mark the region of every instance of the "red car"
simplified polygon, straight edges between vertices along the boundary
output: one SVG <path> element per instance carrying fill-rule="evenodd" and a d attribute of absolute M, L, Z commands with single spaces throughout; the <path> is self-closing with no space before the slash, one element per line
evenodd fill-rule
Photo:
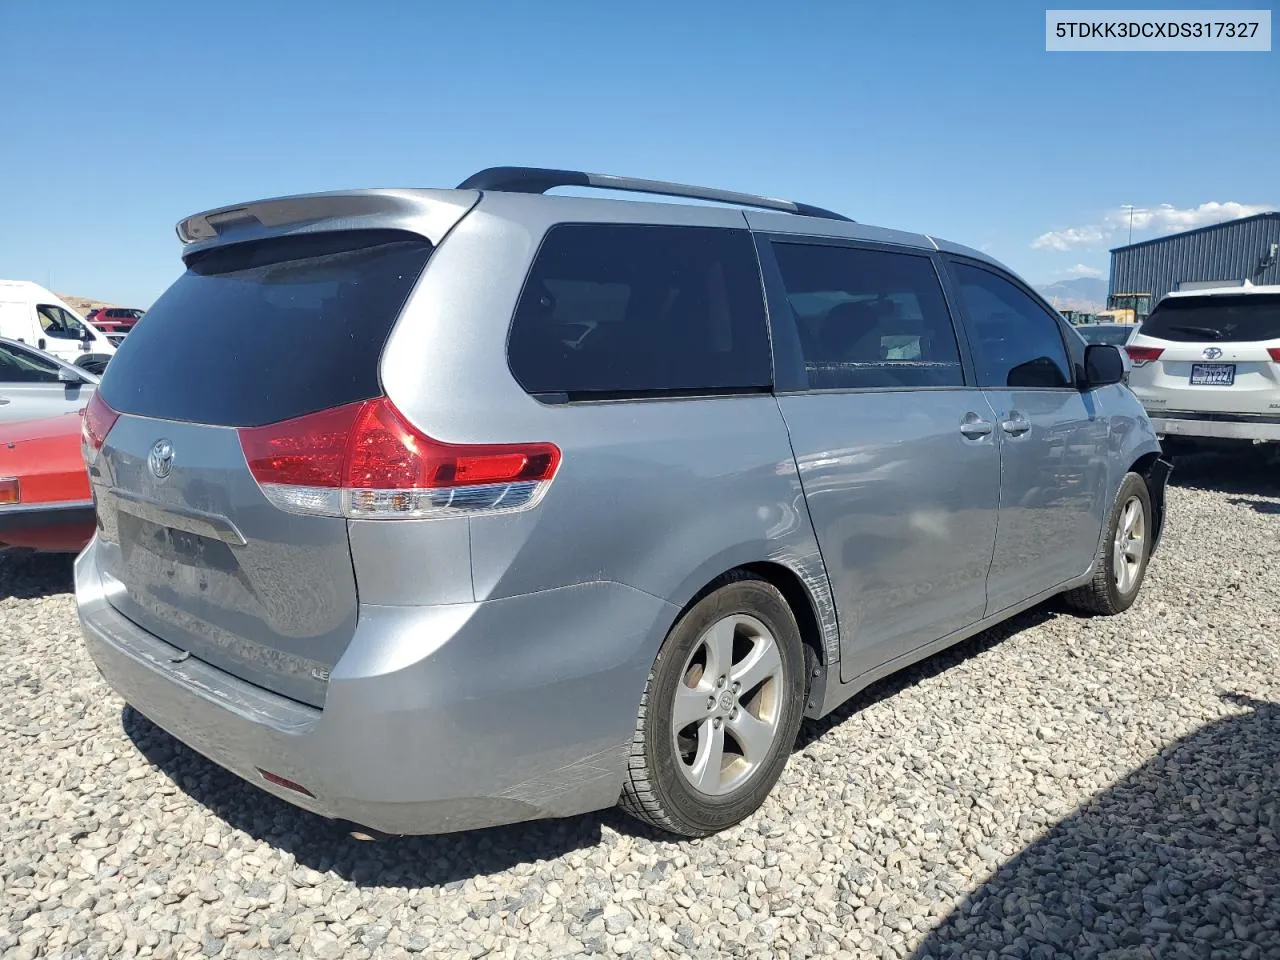
<path fill-rule="evenodd" d="M 92 310 L 86 317 L 87 321 L 99 330 L 109 335 L 116 334 L 122 336 L 128 333 L 142 316 L 145 311 L 135 308 L 105 307 Z"/>
<path fill-rule="evenodd" d="M 72 412 L 42 419 L 0 424 L 0 546 L 25 547 L 48 552 L 79 552 L 93 535 L 96 523 L 88 478 L 81 450 L 82 415 Z"/>

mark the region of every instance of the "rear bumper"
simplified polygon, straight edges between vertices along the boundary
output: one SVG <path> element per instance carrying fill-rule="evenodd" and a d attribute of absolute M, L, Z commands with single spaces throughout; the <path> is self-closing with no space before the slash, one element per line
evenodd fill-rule
<path fill-rule="evenodd" d="M 94 503 L 90 500 L 52 503 L 20 504 L 0 507 L 0 546 L 21 547 L 51 552 L 79 552 L 89 541 L 95 530 Z"/>
<path fill-rule="evenodd" d="M 419 607 L 362 607 L 355 636 L 331 675 L 323 710 L 306 706 L 240 680 L 195 658 L 172 662 L 181 652 L 127 620 L 107 602 L 107 591 L 91 544 L 76 561 L 76 589 L 80 620 L 90 654 L 108 683 L 134 708 L 191 748 L 257 786 L 311 812 L 393 834 L 440 833 L 545 817 L 573 815 L 615 804 L 641 693 L 659 641 L 677 611 L 657 597 L 615 583 L 591 583 L 496 601 Z M 306 787 L 311 797 L 263 779 L 262 770 Z"/>
<path fill-rule="evenodd" d="M 1149 417 L 1158 436 L 1209 438 L 1248 441 L 1280 441 L 1280 417 L 1162 411 L 1154 412 L 1149 411 Z"/>

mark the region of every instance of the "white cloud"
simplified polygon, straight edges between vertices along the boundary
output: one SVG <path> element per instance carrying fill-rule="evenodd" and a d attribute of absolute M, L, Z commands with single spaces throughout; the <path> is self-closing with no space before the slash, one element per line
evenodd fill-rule
<path fill-rule="evenodd" d="M 1103 240 L 1105 236 L 1101 228 L 1097 226 L 1086 226 L 1078 228 L 1069 228 L 1064 230 L 1046 232 L 1035 239 L 1030 246 L 1034 249 L 1047 249 L 1065 252 L 1077 246 L 1094 246 Z"/>
<path fill-rule="evenodd" d="M 1225 203 L 1211 202 L 1203 203 L 1196 207 L 1180 209 L 1170 204 L 1161 204 L 1152 209 L 1138 208 L 1133 209 L 1133 231 L 1163 233 L 1178 232 L 1253 215 L 1275 209 L 1275 206 L 1246 204 L 1230 201 Z M 1106 220 L 1116 234 L 1122 229 L 1127 233 L 1129 221 L 1129 209 L 1123 208 L 1107 213 Z"/>
<path fill-rule="evenodd" d="M 1100 278 L 1104 275 L 1103 271 L 1097 268 L 1081 263 L 1080 263 L 1066 269 L 1065 273 L 1071 276 L 1078 277 Z"/>
<path fill-rule="evenodd" d="M 1136 207 L 1132 209 L 1132 228 L 1136 239 L 1142 234 L 1159 235 L 1179 232 L 1277 209 L 1275 205 L 1245 204 L 1233 201 L 1222 202 L 1210 201 L 1194 207 L 1179 208 L 1171 204 L 1160 204 L 1152 208 Z M 1131 212 L 1127 206 L 1105 211 L 1100 223 L 1045 232 L 1031 242 L 1032 249 L 1045 249 L 1063 252 L 1079 247 L 1094 247 L 1124 238 L 1124 243 L 1128 241 Z"/>

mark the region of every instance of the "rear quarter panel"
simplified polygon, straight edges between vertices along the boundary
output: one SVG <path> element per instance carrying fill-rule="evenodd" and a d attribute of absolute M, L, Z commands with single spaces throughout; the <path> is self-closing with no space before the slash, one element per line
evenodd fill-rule
<path fill-rule="evenodd" d="M 578 404 L 543 404 L 528 396 L 510 375 L 505 344 L 516 301 L 544 232 L 557 222 L 665 223 L 746 227 L 740 211 L 707 207 L 587 201 L 550 205 L 542 199 L 510 194 L 489 194 L 457 225 L 433 255 L 383 354 L 382 380 L 389 397 L 417 427 L 439 440 L 461 443 L 551 441 L 562 448 L 563 462 L 543 501 L 532 510 L 469 519 L 474 599 L 497 599 L 589 582 L 614 581 L 659 597 L 678 610 L 717 575 L 746 562 L 775 561 L 793 570 L 810 591 L 829 652 L 839 657 L 830 594 L 797 477 L 788 435 L 775 399 L 768 395 L 678 400 L 640 400 Z M 655 624 L 646 655 L 651 659 L 671 623 Z"/>

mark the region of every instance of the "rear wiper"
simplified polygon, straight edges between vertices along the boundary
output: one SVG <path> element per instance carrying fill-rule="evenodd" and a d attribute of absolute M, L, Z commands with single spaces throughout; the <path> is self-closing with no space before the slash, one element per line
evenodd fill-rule
<path fill-rule="evenodd" d="M 1220 340 L 1222 336 L 1221 331 L 1211 328 L 1195 326 L 1169 325 L 1168 329 L 1181 332 L 1204 335 L 1206 339 Z"/>

